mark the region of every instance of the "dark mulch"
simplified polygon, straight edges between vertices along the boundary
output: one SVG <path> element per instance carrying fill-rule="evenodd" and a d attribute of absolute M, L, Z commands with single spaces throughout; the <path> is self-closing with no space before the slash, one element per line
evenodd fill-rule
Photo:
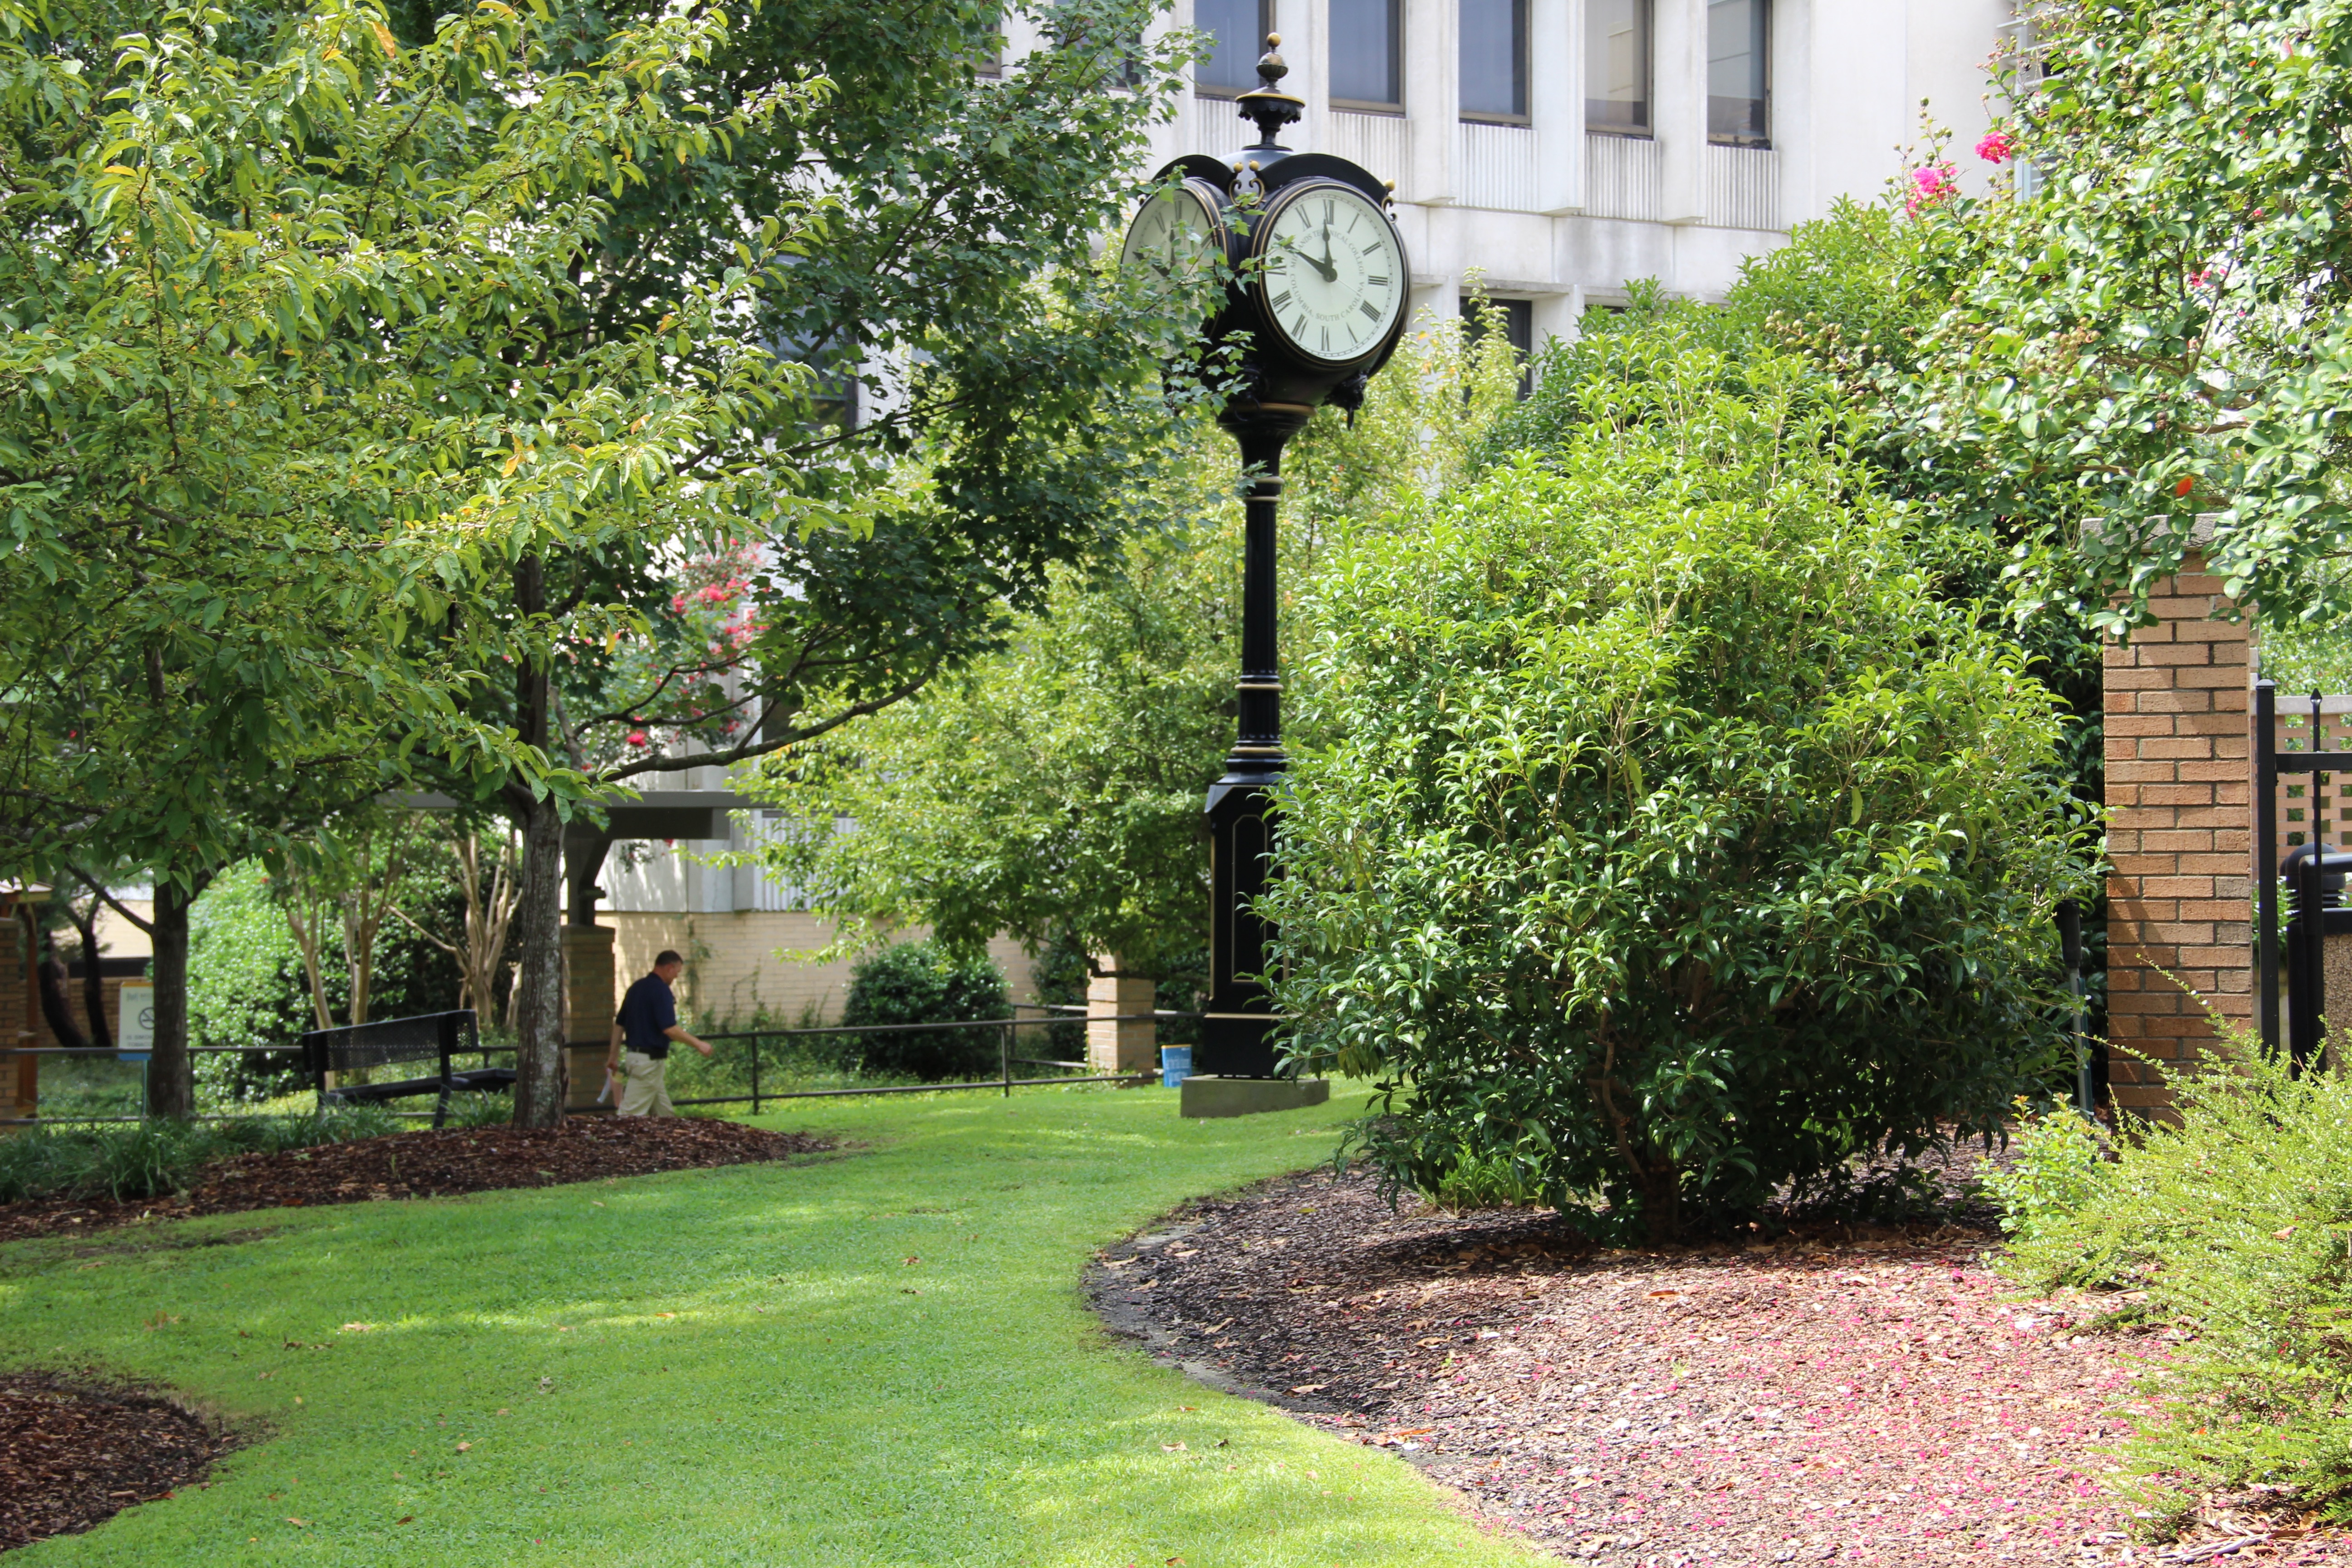
<path fill-rule="evenodd" d="M 1097 1260 L 1089 1287 L 1105 1320 L 1205 1382 L 1278 1405 L 1313 1425 L 1399 1454 L 1559 1556 L 1625 1566 L 1804 1563 L 2074 1564 L 2167 1562 L 2352 1563 L 2352 1546 L 2258 1499 L 2217 1499 L 2178 1546 L 2134 1545 L 2127 1510 L 2095 1483 L 2111 1463 L 2099 1453 L 2125 1431 L 2135 1359 L 2164 1353 L 2160 1335 L 2084 1332 L 2095 1301 L 2019 1303 L 1985 1262 L 1996 1241 L 1964 1205 L 1948 1205 L 1940 1222 L 1897 1226 L 1805 1226 L 1775 1241 L 1653 1252 L 1598 1251 L 1545 1212 L 1391 1213 L 1367 1176 L 1321 1173 L 1189 1207 Z"/>
<path fill-rule="evenodd" d="M 206 1165 L 189 1192 L 142 1202 L 48 1198 L 0 1205 L 0 1243 L 44 1236 L 77 1234 L 142 1219 L 439 1196 L 493 1189 L 547 1186 L 610 1177 L 775 1160 L 831 1150 L 835 1142 L 822 1137 L 767 1131 L 720 1119 L 570 1118 L 552 1129 L 488 1128 L 412 1131 L 277 1153 L 239 1155 Z"/>
<path fill-rule="evenodd" d="M 171 1499 L 176 1489 L 201 1483 L 211 1465 L 235 1444 L 224 1427 L 155 1394 L 33 1373 L 0 1373 L 0 1552 L 47 1537 L 85 1531 L 133 1504 Z"/>

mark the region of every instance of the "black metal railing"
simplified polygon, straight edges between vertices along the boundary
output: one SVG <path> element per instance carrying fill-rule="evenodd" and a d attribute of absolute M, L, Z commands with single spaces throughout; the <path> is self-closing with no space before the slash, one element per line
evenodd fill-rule
<path fill-rule="evenodd" d="M 2258 1030 L 2264 1052 L 2275 1055 L 2281 1047 L 2281 960 L 2286 970 L 2285 1049 L 2291 1073 L 2299 1074 L 2322 1059 L 2326 1013 L 2325 945 L 2329 935 L 2352 934 L 2352 908 L 2344 907 L 2344 873 L 2352 870 L 2352 856 L 2337 852 L 2326 842 L 2323 806 L 2331 774 L 2352 773 L 2352 752 L 2325 750 L 2323 697 L 2311 693 L 2305 750 L 2281 752 L 2277 736 L 2277 689 L 2273 680 L 2255 682 L 2251 718 L 2253 913 Z M 2286 774 L 2304 776 L 2307 842 L 2280 857 L 2277 794 Z M 2282 888 L 2290 896 L 2283 929 L 2279 916 Z"/>
<path fill-rule="evenodd" d="M 1157 1076 L 1156 1069 L 1138 1072 L 1014 1079 L 1011 1070 L 1013 1064 L 1083 1068 L 1090 1062 L 1013 1056 L 1012 1040 L 1017 1029 L 1058 1026 L 1073 1023 L 1121 1023 L 1200 1018 L 1200 1014 L 1160 1009 L 1149 1014 L 1090 1015 L 1082 1007 L 1042 1008 L 1046 1016 L 899 1025 L 845 1025 L 711 1033 L 699 1037 L 707 1042 L 744 1040 L 751 1042 L 750 1090 L 747 1094 L 673 1099 L 674 1106 L 750 1103 L 755 1115 L 766 1100 L 998 1089 L 1008 1098 L 1013 1088 L 1104 1082 L 1141 1084 Z M 761 1091 L 760 1041 L 946 1031 L 989 1028 L 999 1031 L 1000 1076 L 991 1079 L 867 1086 L 844 1089 Z"/>
<path fill-rule="evenodd" d="M 1157 1068 L 1124 1073 L 1013 1077 L 1013 1066 L 1081 1069 L 1092 1065 L 1085 1060 L 1014 1055 L 1013 1045 L 1017 1030 L 1085 1024 L 1198 1020 L 1199 1013 L 1163 1009 L 1146 1014 L 1092 1015 L 1082 1006 L 1037 1006 L 1040 1016 L 938 1023 L 842 1025 L 713 1032 L 700 1036 L 707 1043 L 746 1041 L 749 1074 L 747 1093 L 673 1098 L 675 1107 L 748 1104 L 755 1115 L 765 1103 L 788 1100 L 995 1089 L 1008 1097 L 1013 1089 L 1094 1083 L 1145 1084 L 1158 1077 Z M 999 1074 L 993 1078 L 959 1081 L 881 1084 L 814 1089 L 782 1089 L 763 1087 L 764 1044 L 835 1037 L 924 1033 L 974 1029 L 999 1030 Z M 137 1122 L 139 1116 L 68 1114 L 0 1119 L 0 1126 Z M 0 1055 L 120 1059 L 139 1055 L 106 1047 L 27 1047 Z M 191 1047 L 191 1055 L 302 1056 L 300 1046 Z M 475 1042 L 458 1055 L 513 1055 L 514 1046 Z M 433 1120 L 434 1112 L 393 1111 L 403 1120 Z M 237 1112 L 194 1117 L 205 1121 L 239 1120 Z"/>

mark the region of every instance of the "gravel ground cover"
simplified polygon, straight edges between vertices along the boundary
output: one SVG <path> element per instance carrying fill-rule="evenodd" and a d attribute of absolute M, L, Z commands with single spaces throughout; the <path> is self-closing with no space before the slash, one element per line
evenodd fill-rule
<path fill-rule="evenodd" d="M 491 1128 L 425 1130 L 271 1153 L 246 1153 L 211 1163 L 187 1191 L 163 1198 L 129 1202 L 99 1199 L 41 1199 L 0 1205 L 0 1242 L 90 1231 L 143 1219 L 435 1196 L 505 1188 L 545 1186 L 666 1171 L 771 1161 L 832 1149 L 834 1141 L 802 1133 L 774 1131 L 715 1119 L 633 1119 L 575 1116 L 551 1129 Z"/>
<path fill-rule="evenodd" d="M 2193 1529 L 2171 1545 L 2135 1542 L 2127 1510 L 2096 1484 L 2105 1448 L 2124 1433 L 2135 1360 L 2167 1352 L 2162 1333 L 2088 1332 L 2099 1301 L 2022 1302 L 1985 1265 L 1995 1238 L 1963 1200 L 1957 1169 L 1943 1221 L 1906 1226 L 1800 1226 L 1778 1241 L 1654 1252 L 1596 1251 L 1547 1214 L 1391 1212 L 1364 1174 L 1312 1173 L 1183 1209 L 1096 1261 L 1089 1289 L 1105 1320 L 1206 1382 L 1277 1404 L 1312 1425 L 1401 1455 L 1461 1492 L 1473 1509 L 1567 1559 L 1627 1565 L 1860 1563 L 2352 1563 L 2352 1548 L 2263 1496 L 2210 1500 Z"/>
<path fill-rule="evenodd" d="M 47 1537 L 81 1531 L 137 1503 L 170 1500 L 178 1489 L 198 1484 L 216 1458 L 233 1445 L 224 1427 L 167 1400 L 141 1392 L 61 1379 L 45 1373 L 0 1374 L 0 1552 Z"/>

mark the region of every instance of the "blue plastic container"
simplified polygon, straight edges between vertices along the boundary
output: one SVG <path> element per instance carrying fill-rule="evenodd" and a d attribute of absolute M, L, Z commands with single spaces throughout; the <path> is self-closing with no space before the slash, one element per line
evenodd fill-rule
<path fill-rule="evenodd" d="M 1164 1087 L 1176 1088 L 1192 1074 L 1193 1047 L 1188 1046 L 1165 1046 L 1160 1048 L 1161 1069 Z"/>

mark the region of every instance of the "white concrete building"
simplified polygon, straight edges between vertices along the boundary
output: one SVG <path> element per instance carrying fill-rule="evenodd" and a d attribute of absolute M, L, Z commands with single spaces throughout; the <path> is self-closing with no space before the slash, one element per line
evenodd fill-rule
<path fill-rule="evenodd" d="M 1745 258 L 1775 247 L 1792 223 L 1824 215 L 1838 195 L 1873 196 L 1905 168 L 1902 149 L 1918 141 L 1922 106 L 1953 133 L 1962 179 L 1983 174 L 1969 152 L 1987 126 L 1985 64 L 2013 21 L 2014 0 L 1174 0 L 1160 27 L 1195 27 L 1219 40 L 1174 119 L 1155 134 L 1146 173 L 1183 152 L 1230 157 L 1255 134 L 1228 101 L 1254 83 L 1259 37 L 1276 32 L 1306 112 L 1286 144 L 1349 157 L 1395 185 L 1400 225 L 1410 250 L 1415 307 L 1451 310 L 1474 268 L 1496 299 L 1523 302 L 1513 326 L 1536 337 L 1568 334 L 1584 308 L 1622 303 L 1628 281 L 1655 278 L 1673 294 L 1719 299 Z M 1007 44 L 1013 57 L 1034 41 L 1015 32 Z"/>

